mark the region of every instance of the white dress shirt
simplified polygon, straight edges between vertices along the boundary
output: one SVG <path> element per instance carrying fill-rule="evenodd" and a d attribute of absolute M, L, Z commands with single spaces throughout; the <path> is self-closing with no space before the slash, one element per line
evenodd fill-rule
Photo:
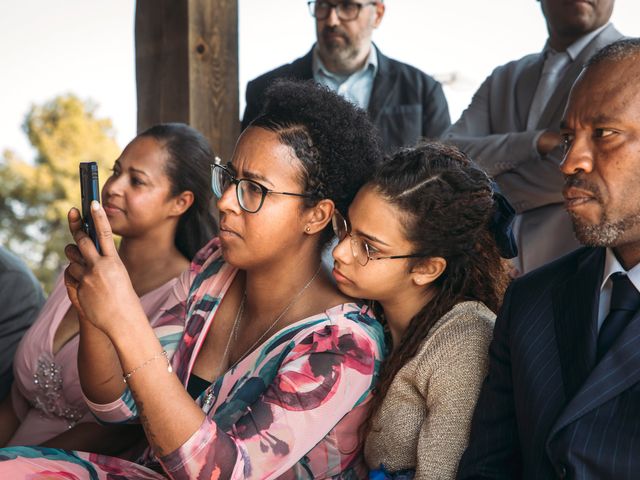
<path fill-rule="evenodd" d="M 612 249 L 607 247 L 603 278 L 600 291 L 598 318 L 598 331 L 599 331 L 610 309 L 610 305 L 612 292 L 612 285 L 611 276 L 616 273 L 620 272 L 626 274 L 639 292 L 640 290 L 640 264 L 636 265 L 628 271 L 625 270 L 616 257 Z"/>

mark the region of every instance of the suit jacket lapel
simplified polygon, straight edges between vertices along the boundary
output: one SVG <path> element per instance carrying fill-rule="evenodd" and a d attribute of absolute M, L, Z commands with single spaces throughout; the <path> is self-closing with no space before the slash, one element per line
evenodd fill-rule
<path fill-rule="evenodd" d="M 312 66 L 314 45 L 308 53 L 294 62 L 292 64 L 292 77 L 295 78 L 305 80 L 309 79 L 313 79 L 313 71 Z"/>
<path fill-rule="evenodd" d="M 640 310 L 635 315 L 611 348 L 590 373 L 585 381 L 558 418 L 551 431 L 549 438 L 566 426 L 587 413 L 615 397 L 640 381 Z"/>
<path fill-rule="evenodd" d="M 566 399 L 571 399 L 588 377 L 595 363 L 597 336 L 597 318 L 600 282 L 604 266 L 605 253 L 604 249 L 586 250 L 583 256 L 578 262 L 578 266 L 574 274 L 568 277 L 567 281 L 554 290 L 552 297 L 554 316 L 554 324 Z"/>
<path fill-rule="evenodd" d="M 584 65 L 594 53 L 606 45 L 622 37 L 622 35 L 610 24 L 583 49 L 567 71 L 558 85 L 542 113 L 537 124 L 537 129 L 545 129 L 558 124 L 561 117 L 564 111 L 570 90 L 575 80 L 581 71 Z"/>
<path fill-rule="evenodd" d="M 397 73 L 390 70 L 390 60 L 380 52 L 376 45 L 378 64 L 378 70 L 373 85 L 368 108 L 368 114 L 373 124 L 378 124 L 379 117 L 383 109 L 388 102 L 392 95 L 396 81 Z"/>
<path fill-rule="evenodd" d="M 575 80 L 582 69 L 583 63 L 581 59 L 586 49 L 582 53 L 570 66 L 551 96 L 540 117 L 537 124 L 537 129 L 543 129 L 558 123 L 563 111 L 568 98 L 569 92 Z M 555 123 L 552 119 L 556 119 Z"/>
<path fill-rule="evenodd" d="M 516 91 L 516 117 L 519 123 L 517 127 L 519 132 L 526 130 L 527 126 L 528 115 L 532 105 L 533 97 L 540 79 L 544 62 L 543 54 L 538 54 L 532 58 L 528 64 L 523 66 L 523 71 L 518 77 Z"/>

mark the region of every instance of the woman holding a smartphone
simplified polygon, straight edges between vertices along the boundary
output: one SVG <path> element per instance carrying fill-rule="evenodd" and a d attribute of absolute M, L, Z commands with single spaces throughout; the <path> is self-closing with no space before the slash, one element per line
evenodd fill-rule
<path fill-rule="evenodd" d="M 82 378 L 84 391 L 99 418 L 117 423 L 139 417 L 151 447 L 139 462 L 164 473 L 115 459 L 84 454 L 16 448 L 0 450 L 0 475 L 10 474 L 19 479 L 54 467 L 81 477 L 90 471 L 105 479 L 108 472 L 125 478 L 230 479 L 361 477 L 366 474 L 359 428 L 367 413 L 371 393 L 384 351 L 382 329 L 366 306 L 340 293 L 321 264 L 322 250 L 332 238 L 331 219 L 335 208 L 346 209 L 381 157 L 379 142 L 365 113 L 336 94 L 313 83 L 284 82 L 275 83 L 267 94 L 265 109 L 240 136 L 231 163 L 212 167 L 212 185 L 219 202 L 221 234 L 199 253 L 184 281 L 183 301 L 171 309 L 173 319 L 180 315 L 186 324 L 184 334 L 171 361 L 148 323 L 108 239 L 109 228 L 98 205 L 94 214 L 103 252 L 102 257 L 79 227 L 78 211 L 70 212 L 70 224 L 77 246 L 66 251 L 72 262 L 65 279 L 75 304 L 86 314 L 82 327 L 86 342 L 86 364 L 92 366 Z"/>
<path fill-rule="evenodd" d="M 190 261 L 214 232 L 215 224 L 208 210 L 211 194 L 207 178 L 209 169 L 214 157 L 206 140 L 195 130 L 183 124 L 165 124 L 153 127 L 137 136 L 115 161 L 112 175 L 106 180 L 102 193 L 103 209 L 113 232 L 121 237 L 118 255 L 131 280 L 131 284 L 150 323 L 151 328 L 160 327 L 157 322 L 165 304 L 178 284 L 178 276 L 188 268 Z M 37 445 L 118 454 L 142 434 L 130 426 L 103 426 L 97 423 L 87 406 L 81 392 L 77 362 L 81 326 L 76 309 L 71 304 L 61 275 L 35 323 L 25 335 L 17 351 L 14 364 L 15 378 L 11 393 L 0 407 L 0 445 Z M 161 327 L 164 334 L 171 330 L 178 338 L 182 330 L 182 322 L 163 323 Z M 176 339 L 163 347 L 170 352 L 175 348 Z"/>

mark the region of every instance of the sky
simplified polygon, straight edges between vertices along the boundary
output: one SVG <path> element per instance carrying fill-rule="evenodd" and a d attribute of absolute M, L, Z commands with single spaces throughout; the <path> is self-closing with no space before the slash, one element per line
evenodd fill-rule
<path fill-rule="evenodd" d="M 27 161 L 35 156 L 21 127 L 24 118 L 32 104 L 40 104 L 62 94 L 70 92 L 99 104 L 98 115 L 113 120 L 119 146 L 124 147 L 136 134 L 136 105 L 134 49 L 134 0 L 19 0 L 0 0 L 0 150 L 11 149 Z M 381 26 L 374 34 L 374 40 L 383 53 L 417 67 L 443 81 L 452 119 L 456 120 L 482 81 L 496 66 L 543 48 L 547 32 L 538 1 L 531 0 L 386 0 L 387 10 Z M 315 39 L 314 23 L 308 12 L 305 0 L 239 0 L 240 112 L 244 107 L 244 89 L 247 81 L 273 68 L 305 54 Z M 628 36 L 640 36 L 640 0 L 617 0 L 612 20 L 619 30 Z"/>

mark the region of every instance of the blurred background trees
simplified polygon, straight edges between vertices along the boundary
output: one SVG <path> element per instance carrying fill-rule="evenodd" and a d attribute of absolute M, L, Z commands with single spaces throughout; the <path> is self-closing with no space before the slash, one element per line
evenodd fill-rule
<path fill-rule="evenodd" d="M 36 152 L 36 158 L 31 161 L 25 161 L 9 150 L 5 150 L 0 157 L 0 243 L 24 259 L 32 269 L 48 293 L 66 261 L 63 250 L 65 245 L 71 242 L 66 219 L 67 212 L 73 206 L 80 207 L 80 194 L 78 164 L 83 161 L 95 161 L 99 164 L 101 184 L 107 178 L 109 170 L 120 153 L 111 121 L 96 115 L 97 106 L 89 100 L 83 100 L 72 94 L 66 94 L 55 98 L 41 105 L 34 105 L 26 115 L 23 128 Z"/>

